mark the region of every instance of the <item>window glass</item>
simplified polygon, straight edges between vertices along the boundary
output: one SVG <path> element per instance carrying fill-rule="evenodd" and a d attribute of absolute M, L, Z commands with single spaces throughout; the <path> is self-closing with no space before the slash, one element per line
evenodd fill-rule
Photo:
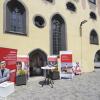
<path fill-rule="evenodd" d="M 89 0 L 89 2 L 96 4 L 96 0 Z"/>
<path fill-rule="evenodd" d="M 90 12 L 90 18 L 94 19 L 95 21 L 97 18 L 97 17 L 95 13 L 94 12 Z"/>
<path fill-rule="evenodd" d="M 52 26 L 52 54 L 58 55 L 59 53 L 59 51 L 64 50 L 66 50 L 66 45 L 65 32 L 65 23 L 61 16 L 58 14 L 56 14 L 52 19 L 52 23 L 51 28 Z"/>
<path fill-rule="evenodd" d="M 6 32 L 9 33 L 9 32 L 15 34 L 16 33 L 17 34 L 21 34 L 26 35 L 26 13 L 25 9 L 23 5 L 17 1 L 13 1 L 13 0 L 9 2 L 8 1 L 6 8 Z"/>
<path fill-rule="evenodd" d="M 45 26 L 45 21 L 43 17 L 41 16 L 36 16 L 34 19 L 34 23 L 37 27 L 42 28 Z"/>
<path fill-rule="evenodd" d="M 99 43 L 98 36 L 95 30 L 92 30 L 90 36 L 90 44 L 94 44 L 98 45 Z"/>
<path fill-rule="evenodd" d="M 66 6 L 67 8 L 68 9 L 74 12 L 76 11 L 76 8 L 74 4 L 70 2 L 67 2 Z"/>

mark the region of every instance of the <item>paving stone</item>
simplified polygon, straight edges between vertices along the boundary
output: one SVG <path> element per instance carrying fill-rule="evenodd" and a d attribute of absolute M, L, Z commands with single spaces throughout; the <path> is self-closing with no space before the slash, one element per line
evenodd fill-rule
<path fill-rule="evenodd" d="M 76 76 L 71 80 L 55 80 L 54 83 L 54 87 L 52 88 L 48 85 L 44 85 L 43 87 L 39 84 L 40 82 L 41 81 L 45 79 L 42 77 L 36 77 L 30 78 L 27 84 L 28 85 L 16 86 L 15 85 L 15 89 L 16 91 L 14 93 L 9 96 L 8 96 L 7 100 L 100 100 L 100 69 L 96 69 L 95 72 L 87 73 L 83 73 L 82 75 Z"/>

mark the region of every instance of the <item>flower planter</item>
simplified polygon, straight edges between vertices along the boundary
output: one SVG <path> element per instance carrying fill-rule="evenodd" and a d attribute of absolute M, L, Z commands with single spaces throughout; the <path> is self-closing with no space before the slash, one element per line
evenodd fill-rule
<path fill-rule="evenodd" d="M 53 74 L 52 79 L 55 80 L 60 79 L 59 71 L 53 71 Z"/>
<path fill-rule="evenodd" d="M 16 76 L 16 84 L 17 86 L 22 85 L 26 85 L 27 81 L 26 75 L 20 75 Z"/>

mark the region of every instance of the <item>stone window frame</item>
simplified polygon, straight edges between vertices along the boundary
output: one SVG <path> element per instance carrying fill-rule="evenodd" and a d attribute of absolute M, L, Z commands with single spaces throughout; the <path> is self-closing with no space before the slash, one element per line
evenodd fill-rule
<path fill-rule="evenodd" d="M 96 5 L 96 0 L 87 0 L 91 3 L 92 3 Z"/>
<path fill-rule="evenodd" d="M 99 38 L 97 32 L 93 29 L 92 31 L 91 29 L 90 36 L 90 44 L 99 45 Z"/>
<path fill-rule="evenodd" d="M 53 15 L 51 19 L 51 54 L 55 55 L 59 55 L 60 52 L 59 51 L 63 50 L 67 50 L 67 45 L 66 44 L 67 40 L 66 33 L 66 24 L 64 18 L 58 13 L 57 13 Z M 62 25 L 61 30 L 62 30 L 61 32 L 59 28 L 60 27 L 54 25 L 54 24 L 53 20 L 54 21 L 57 20 L 57 22 L 54 22 L 57 24 L 62 24 Z M 55 28 L 55 27 L 58 27 L 58 28 L 56 28 L 56 31 Z M 59 19 L 60 23 L 58 22 Z M 63 28 L 64 26 L 64 29 L 62 29 Z M 59 42 L 57 42 L 58 40 Z M 64 34 L 61 34 L 62 33 Z M 60 41 L 59 40 L 60 38 Z"/>
<path fill-rule="evenodd" d="M 97 17 L 95 13 L 94 12 L 90 12 L 90 18 L 94 20 L 97 20 Z"/>
<path fill-rule="evenodd" d="M 4 11 L 5 9 L 4 14 L 4 21 L 3 19 L 4 26 L 3 24 L 4 28 L 3 29 L 5 34 L 21 35 L 26 36 L 28 35 L 28 25 L 26 24 L 29 24 L 28 19 L 28 10 L 24 3 L 19 1 L 19 0 L 14 1 L 17 2 L 24 7 L 25 11 L 24 25 L 22 26 L 24 26 L 23 29 L 25 31 L 14 31 L 7 27 L 11 25 L 8 25 L 9 20 L 7 19 L 11 18 L 6 16 L 9 15 L 9 12 L 7 12 L 7 9 L 10 9 L 6 7 L 8 6 L 6 5 L 11 2 L 12 2 L 12 0 L 8 0 L 4 2 Z M 27 15 L 27 16 L 26 17 L 26 15 Z"/>
<path fill-rule="evenodd" d="M 46 25 L 46 21 L 44 17 L 42 15 L 38 14 L 34 16 L 33 19 L 33 23 L 36 27 L 40 28 L 44 28 Z M 43 25 L 39 25 L 39 23 L 36 23 L 35 18 L 37 17 L 41 17 L 44 22 Z"/>
<path fill-rule="evenodd" d="M 67 2 L 66 4 L 66 8 L 71 11 L 76 12 L 77 9 L 74 3 L 71 2 Z"/>

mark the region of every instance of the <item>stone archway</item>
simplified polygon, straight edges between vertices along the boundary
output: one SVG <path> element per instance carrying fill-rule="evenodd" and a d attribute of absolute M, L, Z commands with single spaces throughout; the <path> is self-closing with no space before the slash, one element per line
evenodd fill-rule
<path fill-rule="evenodd" d="M 42 71 L 41 67 L 46 65 L 47 63 L 47 56 L 45 52 L 39 49 L 35 49 L 37 50 L 33 50 L 29 55 L 30 69 L 30 76 L 39 76 L 43 75 L 43 69 Z"/>
<path fill-rule="evenodd" d="M 98 50 L 95 55 L 94 60 L 94 62 L 95 68 L 99 67 L 100 69 L 100 50 Z"/>

